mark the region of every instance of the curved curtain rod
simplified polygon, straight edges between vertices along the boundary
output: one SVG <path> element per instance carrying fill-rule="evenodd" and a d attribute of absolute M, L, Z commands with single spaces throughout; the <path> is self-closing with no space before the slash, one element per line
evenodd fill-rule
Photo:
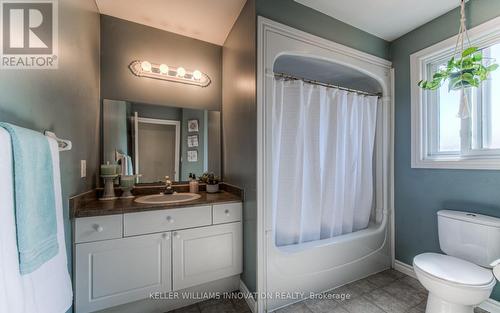
<path fill-rule="evenodd" d="M 292 75 L 284 73 L 273 73 L 274 77 L 281 78 L 287 80 L 300 80 L 310 84 L 318 85 L 330 88 L 333 88 L 350 92 L 356 93 L 361 95 L 370 96 L 382 97 L 382 93 L 371 93 L 363 91 L 340 86 L 332 84 L 324 83 L 319 81 L 313 80 L 308 79 Z"/>

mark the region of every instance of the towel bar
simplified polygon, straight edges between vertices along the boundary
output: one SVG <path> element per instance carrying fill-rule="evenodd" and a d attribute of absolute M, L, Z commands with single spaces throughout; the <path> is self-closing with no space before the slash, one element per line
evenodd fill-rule
<path fill-rule="evenodd" d="M 45 130 L 47 131 L 44 131 L 44 135 L 51 138 L 55 139 L 58 143 L 59 149 L 59 151 L 70 151 L 72 148 L 72 142 L 68 140 L 65 140 L 58 138 L 54 132 L 49 131 Z"/>

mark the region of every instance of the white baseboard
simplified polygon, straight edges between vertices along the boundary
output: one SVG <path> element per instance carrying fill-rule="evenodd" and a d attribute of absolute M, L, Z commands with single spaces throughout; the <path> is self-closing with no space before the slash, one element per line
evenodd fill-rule
<path fill-rule="evenodd" d="M 479 305 L 478 307 L 491 313 L 500 313 L 500 302 L 490 298 Z M 412 266 L 397 260 L 395 260 L 394 267 L 394 269 L 402 273 L 412 277 L 416 279 L 416 276 Z"/>
<path fill-rule="evenodd" d="M 249 290 L 245 284 L 241 279 L 240 282 L 240 288 L 239 288 L 241 292 L 244 296 L 247 303 L 247 304 L 252 312 L 253 313 L 257 313 L 257 303 L 253 295 Z"/>
<path fill-rule="evenodd" d="M 491 313 L 500 313 L 500 302 L 490 298 L 479 305 L 480 308 L 487 311 Z"/>
<path fill-rule="evenodd" d="M 416 278 L 416 276 L 412 266 L 397 260 L 395 260 L 394 265 L 394 269 L 406 275 L 411 277 Z"/>

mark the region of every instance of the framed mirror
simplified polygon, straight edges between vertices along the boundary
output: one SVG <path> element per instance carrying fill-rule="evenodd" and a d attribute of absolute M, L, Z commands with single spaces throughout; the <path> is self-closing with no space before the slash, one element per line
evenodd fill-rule
<path fill-rule="evenodd" d="M 176 182 L 187 181 L 192 172 L 197 178 L 205 172 L 211 172 L 220 177 L 221 167 L 221 111 L 212 111 L 201 109 L 182 108 L 162 105 L 138 103 L 127 101 L 103 99 L 102 104 L 102 163 L 115 163 L 119 165 L 122 174 L 129 175 L 139 174 L 138 183 L 154 184 L 166 181 L 164 176 L 169 176 L 171 180 Z"/>

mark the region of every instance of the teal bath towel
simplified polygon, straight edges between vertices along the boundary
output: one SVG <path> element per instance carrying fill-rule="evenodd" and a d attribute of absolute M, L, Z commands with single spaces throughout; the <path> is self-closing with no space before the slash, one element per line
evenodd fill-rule
<path fill-rule="evenodd" d="M 0 123 L 0 126 L 7 130 L 11 137 L 13 157 L 14 197 L 17 240 L 20 271 L 22 275 L 33 272 L 50 259 L 57 255 L 59 249 L 57 239 L 57 230 L 52 157 L 48 140 L 45 136 L 38 132 L 6 123 Z"/>

